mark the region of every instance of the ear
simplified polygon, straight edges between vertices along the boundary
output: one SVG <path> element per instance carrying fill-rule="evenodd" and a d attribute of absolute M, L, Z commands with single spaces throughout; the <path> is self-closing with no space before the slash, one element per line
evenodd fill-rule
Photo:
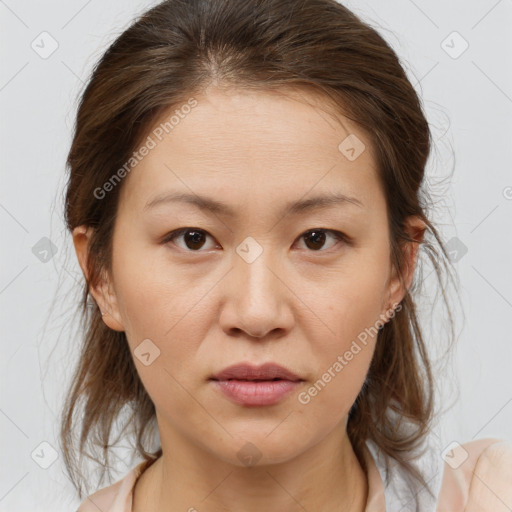
<path fill-rule="evenodd" d="M 425 222 L 416 216 L 411 216 L 406 219 L 404 228 L 410 237 L 416 241 L 412 242 L 405 242 L 401 249 L 404 251 L 404 264 L 402 270 L 404 284 L 401 283 L 396 269 L 392 263 L 391 268 L 391 276 L 389 284 L 388 304 L 387 305 L 388 310 L 395 307 L 394 305 L 400 303 L 410 287 L 412 283 L 417 262 L 418 256 L 418 252 L 420 245 L 423 241 L 426 228 Z"/>
<path fill-rule="evenodd" d="M 103 314 L 102 318 L 105 324 L 110 328 L 117 331 L 124 331 L 124 329 L 120 315 L 117 301 L 113 286 L 106 272 L 102 272 L 102 276 L 100 282 L 96 285 L 90 287 L 90 292 Z M 88 270 L 87 266 L 89 245 L 91 236 L 94 230 L 90 227 L 83 225 L 75 228 L 72 233 L 73 241 L 79 264 L 87 281 L 88 278 Z"/>

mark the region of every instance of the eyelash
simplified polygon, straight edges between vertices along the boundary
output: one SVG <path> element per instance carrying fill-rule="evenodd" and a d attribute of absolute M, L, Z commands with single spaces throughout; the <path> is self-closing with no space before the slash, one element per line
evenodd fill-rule
<path fill-rule="evenodd" d="M 316 233 L 321 232 L 331 234 L 336 240 L 344 243 L 347 245 L 351 245 L 351 238 L 339 231 L 321 228 L 313 228 L 302 233 L 299 237 L 299 239 L 314 232 Z M 199 228 L 188 227 L 175 230 L 167 234 L 161 242 L 162 244 L 166 244 L 172 241 L 176 238 L 190 231 L 198 232 L 211 237 L 205 230 Z M 205 252 L 207 251 L 185 249 L 178 247 L 186 252 L 195 253 Z M 316 253 L 329 252 L 329 250 L 311 250 L 308 252 Z"/>

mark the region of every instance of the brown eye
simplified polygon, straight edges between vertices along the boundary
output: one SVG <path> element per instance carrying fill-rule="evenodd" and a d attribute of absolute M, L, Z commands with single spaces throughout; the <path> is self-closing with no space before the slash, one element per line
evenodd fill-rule
<path fill-rule="evenodd" d="M 171 242 L 178 247 L 190 252 L 201 252 L 204 247 L 208 237 L 212 238 L 208 233 L 201 229 L 197 228 L 181 228 L 168 234 L 162 242 L 165 244 Z M 324 252 L 332 247 L 336 246 L 337 242 L 342 241 L 349 244 L 349 239 L 342 233 L 337 231 L 324 229 L 312 229 L 300 236 L 300 240 L 304 240 L 307 249 L 316 252 Z M 326 250 L 324 247 L 329 238 L 333 240 Z M 181 239 L 181 244 L 174 242 Z M 214 246 L 206 249 L 215 248 Z"/>
<path fill-rule="evenodd" d="M 201 248 L 204 244 L 205 236 L 203 232 L 190 230 L 184 233 L 184 239 L 185 243 L 188 248 L 196 250 Z"/>
<path fill-rule="evenodd" d="M 194 228 L 183 228 L 172 232 L 164 239 L 162 243 L 174 242 L 175 239 L 182 239 L 185 245 L 175 244 L 179 247 L 192 252 L 197 252 L 203 248 L 206 239 L 209 235 L 204 231 L 200 229 Z"/>
<path fill-rule="evenodd" d="M 301 239 L 305 239 L 307 248 L 317 252 L 321 251 L 322 248 L 327 241 L 329 233 L 335 241 L 345 241 L 345 236 L 341 233 L 336 231 L 320 229 L 315 229 L 309 231 L 301 236 Z M 335 244 L 330 246 L 333 247 Z"/>

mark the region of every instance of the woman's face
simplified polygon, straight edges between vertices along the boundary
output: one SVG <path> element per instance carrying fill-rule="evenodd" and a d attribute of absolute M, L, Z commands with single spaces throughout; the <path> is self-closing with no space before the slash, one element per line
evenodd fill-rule
<path fill-rule="evenodd" d="M 377 170 L 366 135 L 356 125 L 344 118 L 345 129 L 325 112 L 306 103 L 297 95 L 284 96 L 277 93 L 210 90 L 205 96 L 196 96 L 192 108 L 175 106 L 163 120 L 175 115 L 172 129 L 156 125 L 139 156 L 140 160 L 124 179 L 114 233 L 112 295 L 96 298 L 108 315 L 102 318 L 112 328 L 125 331 L 139 375 L 155 406 L 165 454 L 164 439 L 179 439 L 220 459 L 242 466 L 251 454 L 263 464 L 289 460 L 336 432 L 345 432 L 347 416 L 365 380 L 376 342 L 376 331 L 402 297 L 391 263 L 386 202 L 377 178 Z M 229 398 L 212 376 L 237 362 L 258 365 L 275 362 L 300 377 L 283 397 L 265 395 L 258 405 L 249 398 Z M 164 200 L 167 194 L 183 194 L 188 200 Z M 262 384 L 243 384 L 251 393 Z M 167 235 L 182 228 L 186 231 L 171 238 Z M 351 198 L 332 200 L 335 195 Z"/>

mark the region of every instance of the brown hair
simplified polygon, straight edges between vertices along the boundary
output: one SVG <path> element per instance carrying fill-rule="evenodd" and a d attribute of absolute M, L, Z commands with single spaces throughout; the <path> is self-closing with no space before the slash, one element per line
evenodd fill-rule
<path fill-rule="evenodd" d="M 368 134 L 387 201 L 392 261 L 399 273 L 404 267 L 404 242 L 414 242 L 403 228 L 407 216 L 418 216 L 428 225 L 420 250 L 428 256 L 440 281 L 444 269 L 452 271 L 440 236 L 426 215 L 428 195 L 421 187 L 433 139 L 417 95 L 393 50 L 375 30 L 334 0 L 166 0 L 144 13 L 111 44 L 95 67 L 79 103 L 74 134 L 66 164 L 70 171 L 65 200 L 65 220 L 70 231 L 81 224 L 94 227 L 88 254 L 88 282 L 84 285 L 80 311 L 85 331 L 78 364 L 63 407 L 60 439 L 67 469 L 80 497 L 85 481 L 76 462 L 77 452 L 107 468 L 113 424 L 125 407 L 133 409 L 121 433 L 130 425 L 138 454 L 151 464 L 162 452 L 147 450 L 146 441 L 154 439 L 155 409 L 138 376 L 124 332 L 111 331 L 102 320 L 98 307 L 88 302 L 90 287 L 98 283 L 103 272 L 111 272 L 112 236 L 122 181 L 99 200 L 94 193 L 122 167 L 162 115 L 211 85 L 265 90 L 290 88 L 317 93 L 339 112 L 356 122 Z M 376 350 L 364 385 L 350 411 L 347 428 L 355 453 L 366 472 L 363 450 L 366 440 L 372 440 L 384 454 L 396 460 L 427 488 L 424 478 L 411 464 L 407 452 L 421 445 L 434 419 L 434 394 L 433 375 L 413 296 L 420 284 L 417 272 L 400 310 L 379 332 Z M 388 413 L 391 409 L 414 425 L 407 433 L 399 429 Z M 78 447 L 74 414 L 83 406 Z M 86 445 L 102 450 L 98 459 L 86 451 Z"/>

